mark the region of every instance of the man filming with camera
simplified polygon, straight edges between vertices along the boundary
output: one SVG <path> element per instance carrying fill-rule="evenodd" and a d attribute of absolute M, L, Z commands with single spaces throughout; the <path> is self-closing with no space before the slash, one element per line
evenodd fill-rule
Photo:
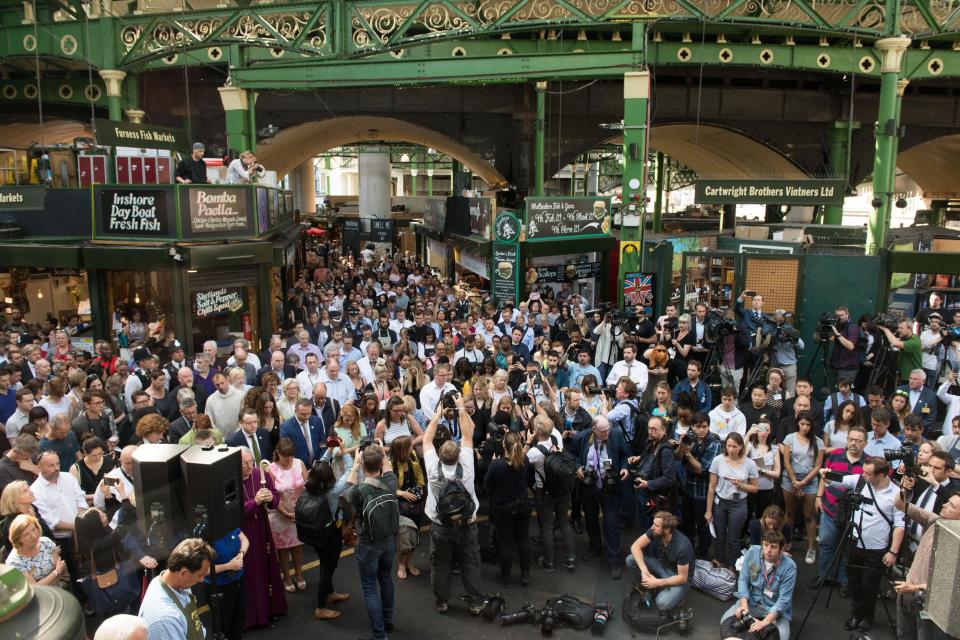
<path fill-rule="evenodd" d="M 709 471 L 712 460 L 721 453 L 722 445 L 721 438 L 710 430 L 710 417 L 702 412 L 694 415 L 692 429 L 682 437 L 679 452 L 686 470 L 683 488 L 682 513 L 682 530 L 691 542 L 695 539 L 697 556 L 707 556 L 713 539 L 709 532 L 709 526 L 704 517 L 706 510 L 706 501 L 710 475 Z"/>
<path fill-rule="evenodd" d="M 830 357 L 830 367 L 835 372 L 837 379 L 844 378 L 855 379 L 859 371 L 860 365 L 860 359 L 857 349 L 860 338 L 860 329 L 857 323 L 850 322 L 849 310 L 844 306 L 838 306 L 835 310 L 835 316 L 829 324 L 833 334 L 828 340 L 835 345 Z M 824 322 L 823 317 L 820 324 Z"/>
<path fill-rule="evenodd" d="M 727 640 L 790 640 L 790 621 L 792 617 L 792 600 L 797 578 L 796 564 L 789 554 L 783 553 L 785 542 L 782 533 L 778 531 L 768 531 L 763 536 L 761 545 L 753 546 L 746 551 L 738 580 L 737 603 L 729 608 L 721 617 L 721 637 Z"/>
<path fill-rule="evenodd" d="M 656 511 L 676 512 L 677 470 L 673 447 L 667 436 L 664 420 L 658 416 L 651 416 L 647 424 L 648 438 L 644 451 L 638 456 L 629 457 L 628 461 L 631 465 L 639 463 L 638 474 L 635 486 L 639 490 L 637 502 L 639 506 L 638 512 L 641 528 L 650 526 L 650 514 Z"/>
<path fill-rule="evenodd" d="M 256 156 L 252 151 L 244 150 L 240 155 L 229 164 L 226 174 L 225 184 L 248 184 L 252 182 L 254 178 L 262 175 L 264 171 L 262 165 L 258 164 Z"/>
<path fill-rule="evenodd" d="M 907 383 L 911 372 L 922 367 L 922 346 L 919 337 L 914 334 L 912 322 L 904 317 L 899 322 L 896 335 L 887 327 L 882 324 L 878 326 L 892 347 L 899 350 L 900 354 L 898 359 L 899 379 L 902 383 Z"/>
<path fill-rule="evenodd" d="M 790 396 L 795 393 L 795 389 L 797 377 L 797 350 L 804 349 L 804 343 L 798 332 L 789 321 L 789 315 L 784 309 L 777 309 L 774 313 L 773 319 L 775 324 L 774 343 L 773 351 L 771 355 L 771 365 L 780 369 L 784 376 L 784 387 Z"/>

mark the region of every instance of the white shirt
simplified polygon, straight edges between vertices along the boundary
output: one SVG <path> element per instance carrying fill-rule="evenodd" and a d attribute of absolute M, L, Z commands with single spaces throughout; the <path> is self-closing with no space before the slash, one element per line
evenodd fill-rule
<path fill-rule="evenodd" d="M 12 440 L 19 435 L 21 430 L 29 421 L 28 415 L 22 413 L 18 407 L 5 424 L 5 432 L 8 439 L 12 441 Z"/>
<path fill-rule="evenodd" d="M 369 357 L 364 357 L 356 361 L 362 378 L 366 383 L 370 384 L 375 380 L 374 367 L 377 365 L 382 365 L 385 363 L 383 358 L 378 358 L 373 365 L 370 362 Z"/>
<path fill-rule="evenodd" d="M 452 383 L 446 382 L 441 389 L 433 381 L 422 388 L 420 392 L 420 406 L 425 416 L 431 419 L 436 410 L 442 395 L 447 392 L 456 390 Z"/>
<path fill-rule="evenodd" d="M 942 429 L 942 434 L 952 434 L 952 421 L 954 417 L 960 413 L 960 396 L 950 395 L 947 391 L 950 386 L 949 380 L 940 385 L 937 391 L 937 397 L 946 404 L 946 409 Z"/>
<path fill-rule="evenodd" d="M 395 332 L 399 338 L 402 329 L 407 328 L 413 326 L 413 322 L 408 319 L 401 321 L 395 319 L 389 322 L 389 328 Z"/>
<path fill-rule="evenodd" d="M 719 405 L 709 412 L 710 422 L 710 431 L 719 436 L 722 442 L 731 432 L 736 432 L 743 436 L 747 435 L 746 416 L 739 409 L 735 408 L 729 413 L 723 410 L 722 405 Z"/>
<path fill-rule="evenodd" d="M 234 433 L 239 427 L 239 414 L 244 396 L 239 390 L 231 385 L 226 395 L 216 391 L 208 397 L 204 413 L 209 416 L 214 425 L 225 439 Z"/>
<path fill-rule="evenodd" d="M 439 455 L 433 447 L 424 451 L 424 461 L 427 478 L 428 493 L 425 505 L 425 514 L 432 522 L 437 523 L 437 499 L 433 485 L 440 480 L 439 475 L 440 464 Z M 464 440 L 461 444 L 459 463 L 462 468 L 462 474 L 461 481 L 473 499 L 475 507 L 473 514 L 475 518 L 479 503 L 475 490 L 474 451 L 471 444 Z M 442 465 L 443 476 L 447 479 L 454 479 L 456 475 L 457 465 Z"/>
<path fill-rule="evenodd" d="M 124 494 L 128 496 L 134 495 L 134 485 L 122 472 L 121 467 L 116 467 L 104 475 L 105 479 L 106 477 L 117 479 L 123 484 Z M 93 505 L 99 509 L 104 510 L 106 505 L 106 500 L 99 488 L 93 495 Z M 118 490 L 116 485 L 107 487 L 112 496 L 118 501 L 122 500 L 121 494 Z M 118 523 L 120 511 L 118 510 L 114 515 L 110 523 L 110 527 L 115 529 Z"/>
<path fill-rule="evenodd" d="M 484 359 L 484 352 L 478 349 L 469 350 L 463 349 L 456 352 L 453 360 L 454 364 L 462 358 L 466 358 L 468 362 L 475 363 L 482 363 Z"/>
<path fill-rule="evenodd" d="M 300 389 L 300 396 L 310 398 L 313 396 L 313 389 L 316 384 L 325 380 L 326 376 L 322 370 L 318 369 L 315 373 L 311 374 L 307 369 L 297 374 L 296 379 Z"/>
<path fill-rule="evenodd" d="M 43 476 L 39 476 L 31 485 L 31 489 L 36 497 L 35 505 L 41 517 L 54 532 L 54 536 L 59 539 L 63 539 L 72 537 L 72 532 L 65 530 L 56 530 L 56 525 L 61 522 L 68 522 L 72 524 L 80 513 L 87 508 L 85 496 L 77 480 L 69 473 L 59 472 L 57 481 L 53 483 L 47 481 Z"/>
<path fill-rule="evenodd" d="M 855 521 L 862 531 L 862 539 L 857 540 L 858 547 L 862 549 L 874 550 L 889 549 L 892 540 L 889 521 L 893 523 L 893 527 L 902 529 L 904 525 L 904 513 L 895 507 L 895 501 L 900 489 L 892 482 L 888 482 L 887 487 L 882 491 L 865 484 L 860 493 L 864 496 L 874 500 L 875 504 L 863 504 L 855 517 Z M 855 488 L 861 476 L 856 474 L 843 476 L 842 484 L 851 489 Z M 859 533 L 855 526 L 854 535 L 855 539 Z"/>
<path fill-rule="evenodd" d="M 551 435 L 553 440 L 538 441 L 536 445 L 528 449 L 527 456 L 528 461 L 532 464 L 535 470 L 535 484 L 536 488 L 542 488 L 545 474 L 544 467 L 545 456 L 538 447 L 539 445 L 548 451 L 555 445 L 558 452 L 563 451 L 563 437 L 559 430 L 555 428 Z"/>
<path fill-rule="evenodd" d="M 940 336 L 939 332 L 935 332 L 929 329 L 921 332 L 919 336 L 922 348 L 921 355 L 921 365 L 923 369 L 936 370 L 938 367 L 938 357 L 937 355 L 938 349 L 933 349 L 931 353 L 926 350 L 931 348 Z"/>
<path fill-rule="evenodd" d="M 615 385 L 621 377 L 627 377 L 637 385 L 637 395 L 640 395 L 645 389 L 648 383 L 648 369 L 646 364 L 635 359 L 632 363 L 628 363 L 624 360 L 619 361 L 614 364 L 606 379 L 607 385 Z"/>
<path fill-rule="evenodd" d="M 327 398 L 337 400 L 341 407 L 347 402 L 356 398 L 356 391 L 353 385 L 345 375 L 340 374 L 337 380 L 331 380 L 324 372 L 323 381 L 327 389 Z M 307 396 L 312 398 L 312 392 Z"/>

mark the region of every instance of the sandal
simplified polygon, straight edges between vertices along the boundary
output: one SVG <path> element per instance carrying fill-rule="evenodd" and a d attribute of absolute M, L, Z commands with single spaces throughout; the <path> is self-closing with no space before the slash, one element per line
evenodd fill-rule
<path fill-rule="evenodd" d="M 413 565 L 409 565 L 407 568 L 408 573 L 412 576 L 416 577 L 421 575 L 421 571 Z"/>
<path fill-rule="evenodd" d="M 317 620 L 331 620 L 339 618 L 342 614 L 338 611 L 327 609 L 323 609 L 317 608 L 314 613 L 314 618 Z"/>
<path fill-rule="evenodd" d="M 407 571 L 404 565 L 400 565 L 398 568 L 397 573 L 397 577 L 401 580 L 406 580 L 408 576 L 407 575 Z"/>
<path fill-rule="evenodd" d="M 296 589 L 289 577 L 283 578 L 283 585 L 285 590 L 289 593 L 295 593 Z"/>
<path fill-rule="evenodd" d="M 294 582 L 296 587 L 299 591 L 305 591 L 307 587 L 307 584 L 303 576 L 297 576 Z"/>
<path fill-rule="evenodd" d="M 328 596 L 327 601 L 328 604 L 336 604 L 347 600 L 351 597 L 349 593 L 340 593 L 334 592 Z"/>

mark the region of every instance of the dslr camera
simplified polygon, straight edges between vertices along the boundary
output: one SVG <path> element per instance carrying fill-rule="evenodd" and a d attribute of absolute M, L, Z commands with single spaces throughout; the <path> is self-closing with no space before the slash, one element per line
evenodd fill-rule
<path fill-rule="evenodd" d="M 888 461 L 900 461 L 903 465 L 905 469 L 904 475 L 914 477 L 922 472 L 914 450 L 911 446 L 904 446 L 898 449 L 885 449 L 883 453 L 884 459 Z"/>
<path fill-rule="evenodd" d="M 614 468 L 612 460 L 608 459 L 602 461 L 601 468 L 603 486 L 611 488 L 619 485 L 620 479 L 618 471 Z"/>
<path fill-rule="evenodd" d="M 452 390 L 445 393 L 441 396 L 440 402 L 443 409 L 456 409 L 456 401 L 459 396 L 459 392 Z"/>

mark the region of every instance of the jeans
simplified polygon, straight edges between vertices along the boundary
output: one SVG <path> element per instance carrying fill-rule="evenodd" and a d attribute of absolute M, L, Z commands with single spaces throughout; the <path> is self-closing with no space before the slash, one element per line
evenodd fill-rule
<path fill-rule="evenodd" d="M 818 574 L 821 580 L 832 579 L 842 586 L 847 586 L 848 580 L 846 565 L 846 558 L 839 557 L 834 575 L 828 576 L 831 561 L 841 542 L 840 537 L 842 533 L 842 529 L 831 516 L 822 511 L 820 516 L 819 535 Z"/>
<path fill-rule="evenodd" d="M 575 556 L 573 531 L 567 517 L 567 511 L 569 507 L 571 496 L 552 497 L 541 489 L 535 491 L 536 501 L 536 506 L 539 522 L 539 527 L 544 559 L 551 564 L 555 561 L 554 522 L 559 524 L 565 559 L 572 560 Z"/>
<path fill-rule="evenodd" d="M 480 558 L 476 523 L 463 528 L 444 527 L 433 521 L 431 528 L 431 542 L 430 553 L 431 585 L 436 599 L 446 602 L 451 598 L 452 564 L 455 559 L 461 568 L 461 581 L 469 599 L 475 603 L 482 601 L 484 597 L 480 590 Z"/>
<path fill-rule="evenodd" d="M 849 581 L 849 590 L 852 606 L 852 616 L 867 621 L 873 621 L 880 583 L 884 568 L 881 561 L 886 549 L 866 550 L 854 546 L 850 551 L 848 571 Z"/>
<path fill-rule="evenodd" d="M 602 548 L 605 559 L 612 566 L 620 563 L 620 526 L 619 519 L 622 500 L 618 486 L 611 488 L 599 489 L 595 486 L 583 486 L 582 501 L 590 549 L 597 550 Z M 602 511 L 603 517 L 602 533 L 601 535 L 600 515 Z"/>
<path fill-rule="evenodd" d="M 386 638 L 385 624 L 392 624 L 394 604 L 394 586 L 392 578 L 392 569 L 397 539 L 393 536 L 386 541 L 376 544 L 369 544 L 361 540 L 356 547 L 356 556 L 365 606 L 367 610 L 373 637 L 378 640 Z"/>
<path fill-rule="evenodd" d="M 740 539 L 747 516 L 747 499 L 731 500 L 719 499 L 713 509 L 713 522 L 716 535 L 715 552 L 716 559 L 728 567 L 733 567 L 740 554 Z"/>
<path fill-rule="evenodd" d="M 777 627 L 780 640 L 790 640 L 790 621 L 779 616 L 773 624 Z M 731 617 L 735 616 L 739 605 L 739 599 L 728 609 L 727 609 L 721 617 L 721 623 Z M 750 614 L 757 619 L 761 619 L 766 616 L 767 612 L 751 609 Z"/>
<path fill-rule="evenodd" d="M 687 582 L 686 584 L 662 588 L 656 593 L 655 602 L 658 611 L 668 611 L 673 609 L 681 604 L 690 586 Z M 657 578 L 667 578 L 676 576 L 677 572 L 664 564 L 659 558 L 644 554 L 644 561 L 650 573 Z M 626 566 L 634 575 L 638 583 L 642 577 L 636 561 L 631 554 L 626 556 Z"/>
<path fill-rule="evenodd" d="M 694 544 L 695 554 L 699 557 L 708 555 L 712 539 L 709 532 L 709 527 L 704 518 L 706 503 L 706 499 L 695 499 L 685 493 L 682 503 L 682 521 L 680 529 Z"/>
<path fill-rule="evenodd" d="M 765 509 L 769 506 L 774 503 L 776 489 L 759 490 L 755 493 L 748 495 L 748 505 L 751 519 L 760 519 Z"/>
<path fill-rule="evenodd" d="M 500 574 L 502 578 L 507 578 L 511 575 L 513 553 L 516 546 L 519 558 L 521 577 L 529 575 L 530 561 L 530 552 L 529 529 L 531 510 L 530 504 L 502 507 L 492 506 L 492 518 L 499 552 Z M 544 535 L 552 539 L 552 530 Z"/>

